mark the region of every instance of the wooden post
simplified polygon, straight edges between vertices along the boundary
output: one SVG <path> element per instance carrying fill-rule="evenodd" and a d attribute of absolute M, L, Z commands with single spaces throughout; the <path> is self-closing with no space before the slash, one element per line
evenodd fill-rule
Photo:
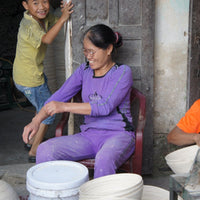
<path fill-rule="evenodd" d="M 65 25 L 65 33 L 66 37 L 65 44 L 65 73 L 66 79 L 70 77 L 73 72 L 73 68 L 72 63 L 73 65 L 72 48 L 72 24 L 71 15 L 70 17 L 66 24 Z M 74 134 L 74 116 L 71 112 L 70 114 L 68 124 L 68 135 L 70 135 Z M 64 0 L 68 3 L 70 1 L 68 0 Z"/>

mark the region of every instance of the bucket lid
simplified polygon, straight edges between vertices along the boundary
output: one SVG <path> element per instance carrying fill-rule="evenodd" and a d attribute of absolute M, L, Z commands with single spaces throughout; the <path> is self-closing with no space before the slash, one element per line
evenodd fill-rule
<path fill-rule="evenodd" d="M 68 189 L 79 187 L 85 182 L 88 181 L 88 168 L 83 165 L 79 163 L 71 161 L 48 161 L 50 162 L 46 162 L 38 164 L 30 168 L 27 172 L 27 184 L 31 185 L 32 187 L 51 190 L 51 189 L 55 190 L 59 190 Z"/>

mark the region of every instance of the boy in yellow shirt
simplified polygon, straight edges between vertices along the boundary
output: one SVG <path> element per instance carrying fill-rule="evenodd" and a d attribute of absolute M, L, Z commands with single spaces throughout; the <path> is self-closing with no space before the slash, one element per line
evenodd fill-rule
<path fill-rule="evenodd" d="M 18 35 L 18 40 L 17 45 L 16 54 L 13 67 L 13 79 L 18 90 L 19 90 L 23 93 L 36 109 L 38 113 L 43 106 L 44 102 L 52 95 L 48 87 L 46 78 L 44 74 L 44 67 L 43 63 L 46 51 L 47 45 L 48 44 L 52 43 L 64 24 L 69 18 L 73 11 L 72 9 L 73 5 L 71 1 L 68 3 L 61 2 L 61 8 L 62 14 L 59 19 L 49 13 L 49 0 L 24 0 L 22 3 L 25 9 L 24 16 L 20 24 Z M 29 152 L 29 161 L 35 162 L 35 158 L 37 147 L 41 143 L 48 128 L 48 125 L 53 123 L 55 116 L 48 118 L 42 122 L 36 135 L 34 139 L 28 142 L 31 144 L 31 148 Z"/>

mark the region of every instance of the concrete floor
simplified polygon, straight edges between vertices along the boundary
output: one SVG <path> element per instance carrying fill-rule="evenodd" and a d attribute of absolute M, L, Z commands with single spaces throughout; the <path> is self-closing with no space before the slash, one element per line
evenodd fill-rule
<path fill-rule="evenodd" d="M 35 164 L 28 163 L 28 151 L 25 150 L 21 135 L 22 135 L 23 127 L 28 123 L 29 123 L 34 115 L 34 109 L 31 105 L 22 109 L 16 106 L 15 108 L 4 110 L 0 110 L 0 120 L 1 124 L 0 129 L 0 172 L 0 179 L 4 180 L 10 184 L 18 194 L 20 196 L 25 200 L 29 193 L 26 189 L 26 171 Z M 163 188 L 168 190 L 169 186 L 169 175 L 144 175 L 143 180 L 145 185 L 151 185 Z M 49 130 L 47 134 L 47 138 L 54 136 L 55 130 L 56 125 L 60 118 L 60 115 L 57 115 L 54 125 L 50 126 Z"/>

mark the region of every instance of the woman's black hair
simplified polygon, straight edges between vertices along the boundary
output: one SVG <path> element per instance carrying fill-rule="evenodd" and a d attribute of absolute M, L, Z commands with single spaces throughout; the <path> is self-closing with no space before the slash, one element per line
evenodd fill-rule
<path fill-rule="evenodd" d="M 106 25 L 102 24 L 98 24 L 91 27 L 85 32 L 84 37 L 86 36 L 96 47 L 103 49 L 107 49 L 110 44 L 114 45 L 113 46 L 113 49 L 120 47 L 122 44 L 122 37 L 118 32 L 114 32 L 111 28 Z"/>

